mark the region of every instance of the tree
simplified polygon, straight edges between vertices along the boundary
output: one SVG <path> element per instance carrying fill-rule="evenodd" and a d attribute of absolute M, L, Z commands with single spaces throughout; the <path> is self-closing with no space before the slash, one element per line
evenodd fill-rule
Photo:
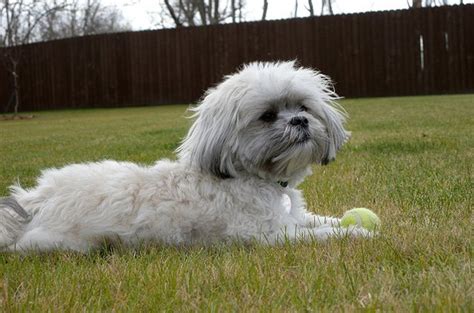
<path fill-rule="evenodd" d="M 56 3 L 56 5 L 45 9 L 38 0 L 0 0 L 0 56 L 1 62 L 7 72 L 11 75 L 13 87 L 11 101 L 5 105 L 5 111 L 9 109 L 12 101 L 14 101 L 13 113 L 17 116 L 20 105 L 20 89 L 18 68 L 22 58 L 22 53 L 21 46 L 30 42 L 34 39 L 37 28 L 40 22 L 48 16 L 63 8 L 65 3 Z"/>
<path fill-rule="evenodd" d="M 330 15 L 334 14 L 332 6 L 333 2 L 332 0 L 321 0 L 321 11 L 320 15 L 324 15 L 326 11 Z M 308 4 L 307 8 L 305 5 L 305 7 L 309 13 L 310 16 L 314 16 L 315 15 L 314 10 L 313 0 L 308 0 Z"/>
<path fill-rule="evenodd" d="M 324 15 L 326 10 L 329 15 L 333 15 L 332 2 L 332 0 L 322 0 L 321 10 L 321 14 L 319 15 Z"/>
<path fill-rule="evenodd" d="M 0 0 L 0 61 L 12 78 L 12 93 L 11 100 L 5 104 L 4 110 L 8 111 L 13 103 L 13 113 L 17 116 L 20 105 L 20 77 L 18 69 L 22 59 L 22 45 L 35 41 L 48 40 L 76 36 L 118 31 L 130 29 L 129 25 L 125 23 L 119 11 L 102 6 L 99 0 L 52 0 L 48 1 L 32 0 Z"/>
<path fill-rule="evenodd" d="M 99 0 L 73 0 L 68 2 L 69 4 L 61 10 L 54 12 L 41 21 L 39 31 L 39 37 L 43 40 L 49 40 L 62 38 L 114 32 L 131 30 L 131 26 L 125 21 L 120 11 L 116 8 L 103 6 Z M 44 6 L 46 10 L 51 6 L 55 6 L 57 0 L 50 2 L 45 2 Z"/>
<path fill-rule="evenodd" d="M 219 24 L 226 21 L 239 22 L 243 21 L 243 16 L 242 12 L 245 6 L 245 0 L 227 0 L 222 3 L 221 1 L 217 0 L 164 0 L 161 4 L 161 11 L 164 16 L 162 16 L 161 26 L 165 26 L 167 20 L 171 20 L 175 27 Z"/>
<path fill-rule="evenodd" d="M 425 0 L 425 6 L 435 6 L 440 5 L 440 6 L 444 5 L 448 5 L 448 0 Z"/>
<path fill-rule="evenodd" d="M 307 12 L 309 12 L 310 16 L 314 16 L 314 9 L 313 5 L 312 0 L 308 0 L 308 7 L 305 8 L 309 11 Z"/>
<path fill-rule="evenodd" d="M 425 7 L 448 5 L 448 0 L 411 0 L 411 3 L 407 0 L 407 5 L 408 3 L 409 8 L 418 8 Z M 461 4 L 464 2 L 461 0 L 460 3 Z"/>
<path fill-rule="evenodd" d="M 262 17 L 261 19 L 262 21 L 266 20 L 267 13 L 268 9 L 268 0 L 264 0 L 263 3 Z"/>

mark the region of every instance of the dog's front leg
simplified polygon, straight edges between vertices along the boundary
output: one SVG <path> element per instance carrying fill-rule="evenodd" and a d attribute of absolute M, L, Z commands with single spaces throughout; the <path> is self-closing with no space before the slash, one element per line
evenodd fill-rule
<path fill-rule="evenodd" d="M 300 191 L 295 189 L 289 189 L 288 192 L 283 195 L 283 198 L 287 197 L 288 199 L 282 201 L 286 202 L 289 207 L 289 212 L 292 216 L 298 220 L 298 225 L 301 227 L 310 227 L 308 228 L 319 227 L 325 225 L 336 227 L 340 226 L 340 219 L 335 217 L 325 216 L 318 215 L 308 211 L 306 208 L 306 204 L 302 195 Z"/>
<path fill-rule="evenodd" d="M 301 227 L 298 225 L 294 225 L 288 226 L 281 230 L 281 232 L 274 237 L 274 242 L 277 243 L 288 241 L 288 240 L 293 242 L 298 241 L 324 241 L 331 237 L 341 238 L 344 237 L 371 237 L 372 233 L 369 231 L 363 228 L 353 226 L 347 227 L 349 228 L 334 227 L 328 224 L 323 225 L 319 227 L 309 228 L 311 227 Z"/>
<path fill-rule="evenodd" d="M 339 227 L 340 225 L 340 219 L 335 217 L 318 215 L 311 212 L 306 212 L 305 217 L 305 223 L 306 227 L 311 227 L 309 228 L 317 227 L 321 227 L 325 225 L 327 225 L 335 227 Z"/>

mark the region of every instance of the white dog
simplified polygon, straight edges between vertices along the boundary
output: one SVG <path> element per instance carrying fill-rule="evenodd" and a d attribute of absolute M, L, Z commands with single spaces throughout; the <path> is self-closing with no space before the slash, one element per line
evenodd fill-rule
<path fill-rule="evenodd" d="M 326 76 L 312 70 L 296 67 L 294 62 L 279 63 L 251 63 L 207 92 L 200 105 L 193 109 L 196 120 L 178 150 L 178 161 L 161 160 L 149 168 L 126 162 L 105 161 L 96 163 L 70 165 L 60 169 L 48 169 L 43 172 L 36 187 L 28 190 L 14 185 L 11 196 L 0 201 L 0 249 L 12 251 L 64 249 L 80 251 L 88 251 L 110 240 L 133 246 L 141 242 L 176 244 L 211 243 L 219 241 L 240 240 L 244 241 L 255 240 L 272 244 L 280 240 L 321 239 L 342 233 L 354 236 L 370 234 L 365 230 L 355 227 L 344 229 L 339 227 L 339 219 L 315 215 L 307 211 L 301 192 L 294 188 L 310 173 L 312 163 L 325 164 L 334 159 L 339 148 L 349 136 L 343 127 L 344 115 L 333 105 L 336 97 Z"/>

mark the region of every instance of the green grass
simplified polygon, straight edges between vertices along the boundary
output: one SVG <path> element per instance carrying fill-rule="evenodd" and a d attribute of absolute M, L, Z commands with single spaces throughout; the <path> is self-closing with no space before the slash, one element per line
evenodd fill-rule
<path fill-rule="evenodd" d="M 351 117 L 347 126 L 353 133 L 352 139 L 339 154 L 337 161 L 326 167 L 314 167 L 314 174 L 301 185 L 310 208 L 323 214 L 340 216 L 348 208 L 361 206 L 373 208 L 384 222 L 381 234 L 373 240 L 333 240 L 326 243 L 303 243 L 276 247 L 224 245 L 207 248 L 148 247 L 137 251 L 106 250 L 86 255 L 60 253 L 26 256 L 0 253 L 0 311 L 196 311 L 332 311 L 336 310 L 451 311 L 473 311 L 472 240 L 473 215 L 472 210 L 474 126 L 474 95 L 346 100 L 342 102 Z M 173 152 L 190 123 L 185 118 L 185 105 L 142 108 L 41 112 L 32 120 L 0 122 L 0 194 L 7 195 L 7 186 L 19 179 L 24 186 L 31 186 L 42 168 L 110 158 L 149 164 L 160 158 L 174 158 Z"/>

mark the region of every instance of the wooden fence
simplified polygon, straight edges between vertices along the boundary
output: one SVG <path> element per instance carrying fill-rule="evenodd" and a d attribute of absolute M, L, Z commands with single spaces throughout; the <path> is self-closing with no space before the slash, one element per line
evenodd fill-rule
<path fill-rule="evenodd" d="M 234 72 L 242 63 L 258 60 L 282 60 L 297 59 L 301 65 L 317 68 L 333 78 L 337 92 L 343 97 L 361 97 L 456 93 L 474 92 L 474 5 L 443 7 L 294 19 L 151 31 L 120 33 L 67 39 L 22 46 L 23 55 L 19 73 L 21 89 L 21 110 L 96 107 L 113 107 L 196 102 L 206 89 L 222 79 L 223 75 Z M 0 72 L 0 107 L 12 100 L 11 77 L 3 68 Z"/>

